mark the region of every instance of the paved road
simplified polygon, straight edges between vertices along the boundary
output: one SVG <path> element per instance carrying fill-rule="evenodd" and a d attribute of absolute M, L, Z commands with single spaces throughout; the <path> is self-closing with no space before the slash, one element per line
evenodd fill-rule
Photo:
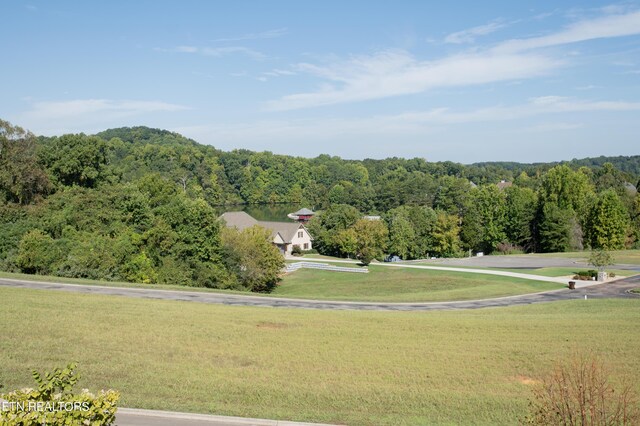
<path fill-rule="evenodd" d="M 0 279 L 0 286 L 38 289 L 142 298 L 243 306 L 275 307 L 332 310 L 408 311 L 454 310 L 523 305 L 561 300 L 584 299 L 585 295 L 589 298 L 635 298 L 640 300 L 640 295 L 629 293 L 631 289 L 640 287 L 640 275 L 608 283 L 598 284 L 573 290 L 563 289 L 539 293 L 490 299 L 453 302 L 409 303 L 345 302 L 279 298 L 272 297 L 184 291 L 162 290 L 150 288 L 123 288 L 102 286 L 39 282 L 4 278 Z"/>
<path fill-rule="evenodd" d="M 566 267 L 580 269 L 594 269 L 585 259 L 571 258 L 549 257 L 530 255 L 508 256 L 497 256 L 487 256 L 463 258 L 453 258 L 418 261 L 422 264 L 435 264 L 456 266 L 516 269 L 532 269 L 552 267 Z M 608 269 L 615 269 L 636 271 L 640 272 L 640 265 L 615 264 L 608 267 Z"/>
<path fill-rule="evenodd" d="M 321 426 L 323 425 L 312 423 L 304 423 L 263 419 L 247 418 L 223 416 L 183 413 L 152 410 L 131 409 L 125 408 L 119 408 L 116 414 L 116 426 L 174 426 L 178 425 L 183 426 Z"/>

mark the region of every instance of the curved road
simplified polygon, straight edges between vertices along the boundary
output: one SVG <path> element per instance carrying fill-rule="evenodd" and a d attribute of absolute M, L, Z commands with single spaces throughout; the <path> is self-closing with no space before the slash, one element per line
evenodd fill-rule
<path fill-rule="evenodd" d="M 413 303 L 394 303 L 327 301 L 283 298 L 270 297 L 266 296 L 234 295 L 218 293 L 132 288 L 69 284 L 0 278 L 0 286 L 19 288 L 41 289 L 81 293 L 109 295 L 151 299 L 182 301 L 242 306 L 293 308 L 335 310 L 410 311 L 453 310 L 511 306 L 565 300 L 592 298 L 631 298 L 640 299 L 640 294 L 629 293 L 629 290 L 640 287 L 640 275 L 613 282 L 593 285 L 574 290 L 562 289 L 538 293 L 480 300 L 445 302 Z"/>

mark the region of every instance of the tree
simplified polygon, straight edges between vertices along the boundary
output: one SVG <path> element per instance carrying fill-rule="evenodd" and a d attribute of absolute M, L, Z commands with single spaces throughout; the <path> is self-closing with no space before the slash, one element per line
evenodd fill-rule
<path fill-rule="evenodd" d="M 548 203 L 543 206 L 541 219 L 539 225 L 540 242 L 542 250 L 546 252 L 563 252 L 568 251 L 571 247 L 571 239 L 572 219 L 574 215 L 572 211 L 559 208 L 555 203 Z"/>
<path fill-rule="evenodd" d="M 610 252 L 605 250 L 599 249 L 591 252 L 589 260 L 589 264 L 590 264 L 597 268 L 600 272 L 604 272 L 604 269 L 608 266 L 614 263 L 614 259 Z"/>
<path fill-rule="evenodd" d="M 222 233 L 222 239 L 224 255 L 224 261 L 227 268 L 236 278 L 243 288 L 256 292 L 269 292 L 273 290 L 280 278 L 280 274 L 285 265 L 284 258 L 272 243 L 271 232 L 264 228 L 257 225 L 240 231 L 235 228 L 225 228 Z"/>
<path fill-rule="evenodd" d="M 345 255 L 341 248 L 338 240 L 336 239 L 340 232 L 352 227 L 362 215 L 357 209 L 349 205 L 343 204 L 335 204 L 314 216 L 308 226 L 310 232 L 314 237 L 314 246 L 320 253 L 328 255 Z"/>
<path fill-rule="evenodd" d="M 388 234 L 388 230 L 383 220 L 371 220 L 362 218 L 355 223 L 352 228 L 356 236 L 356 258 L 360 260 L 364 265 L 368 265 L 373 259 L 379 259 L 383 257 L 387 242 Z"/>
<path fill-rule="evenodd" d="M 6 121 L 0 120 L 0 201 L 10 201 L 25 204 L 32 202 L 36 196 L 48 194 L 51 189 L 50 181 L 38 161 L 36 150 L 35 135 L 19 127 L 15 127 Z"/>
<path fill-rule="evenodd" d="M 41 155 L 45 164 L 59 182 L 67 186 L 76 185 L 88 187 L 94 187 L 103 174 L 108 163 L 110 146 L 100 137 L 81 134 L 68 134 L 60 137 L 55 137 L 45 144 Z"/>
<path fill-rule="evenodd" d="M 433 234 L 433 248 L 434 252 L 433 254 L 439 257 L 455 257 L 460 255 L 461 251 L 460 246 L 461 244 L 459 236 L 460 228 L 458 224 L 458 217 L 455 215 L 446 214 L 448 213 L 441 211 L 437 213 L 437 218 L 435 228 Z"/>
<path fill-rule="evenodd" d="M 462 234 L 466 239 L 469 249 L 479 249 L 485 252 L 491 252 L 496 248 L 498 244 L 506 240 L 505 228 L 506 200 L 505 194 L 495 185 L 490 185 L 479 188 L 474 188 L 469 195 L 469 203 L 471 207 L 467 211 L 463 219 Z"/>
<path fill-rule="evenodd" d="M 408 259 L 411 254 L 411 249 L 415 243 L 415 233 L 412 225 L 409 220 L 403 216 L 399 215 L 391 219 L 391 223 L 389 227 L 389 252 L 398 256 L 403 259 Z"/>
<path fill-rule="evenodd" d="M 532 227 L 536 213 L 537 198 L 535 192 L 529 188 L 522 188 L 515 186 L 511 186 L 505 190 L 506 196 L 506 217 L 505 230 L 507 238 L 509 241 L 519 246 L 530 249 L 533 245 Z"/>
<path fill-rule="evenodd" d="M 586 173 L 582 171 L 574 171 L 566 165 L 560 165 L 550 169 L 543 177 L 539 193 L 540 198 L 543 204 L 553 203 L 563 210 L 570 209 L 577 213 L 578 217 L 582 218 L 586 217 L 590 200 L 594 194 L 594 189 Z"/>
<path fill-rule="evenodd" d="M 587 222 L 587 234 L 589 243 L 592 248 L 611 250 L 622 249 L 625 245 L 629 220 L 627 212 L 619 197 L 614 190 L 608 189 L 600 194 L 595 205 L 591 210 Z"/>

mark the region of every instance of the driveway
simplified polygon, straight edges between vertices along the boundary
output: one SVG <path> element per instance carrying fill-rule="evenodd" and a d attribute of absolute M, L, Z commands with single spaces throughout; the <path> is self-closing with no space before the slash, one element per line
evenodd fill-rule
<path fill-rule="evenodd" d="M 424 311 L 473 309 L 522 305 L 557 301 L 590 298 L 615 298 L 640 299 L 640 295 L 628 292 L 632 289 L 640 286 L 640 275 L 612 282 L 596 284 L 574 290 L 562 289 L 538 293 L 489 299 L 466 301 L 419 303 L 390 303 L 328 301 L 282 298 L 259 296 L 186 291 L 163 290 L 150 288 L 127 288 L 42 282 L 1 278 L 0 286 L 19 288 L 25 288 L 93 294 L 164 300 L 182 301 L 239 306 L 245 306 L 334 310 L 395 311 Z"/>

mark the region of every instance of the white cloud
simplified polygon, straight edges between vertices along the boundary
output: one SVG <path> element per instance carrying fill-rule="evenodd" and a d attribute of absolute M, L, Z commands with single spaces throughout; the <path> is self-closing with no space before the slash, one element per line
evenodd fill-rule
<path fill-rule="evenodd" d="M 266 58 L 264 54 L 255 50 L 241 46 L 236 46 L 218 47 L 214 48 L 210 47 L 184 46 L 176 46 L 178 47 L 168 49 L 162 48 L 156 48 L 153 50 L 164 52 L 186 53 L 193 54 L 198 54 L 204 56 L 216 57 L 217 58 L 233 54 L 243 54 L 255 60 L 262 60 Z"/>
<path fill-rule="evenodd" d="M 467 133 L 478 128 L 466 125 L 477 124 L 494 132 L 496 122 L 514 122 L 519 131 L 536 132 L 571 131 L 584 127 L 585 118 L 577 118 L 581 122 L 562 121 L 556 117 L 572 113 L 640 111 L 640 102 L 582 100 L 557 96 L 543 96 L 530 99 L 526 102 L 514 105 L 500 105 L 466 111 L 459 111 L 444 107 L 421 111 L 415 111 L 392 115 L 380 115 L 356 118 L 344 118 L 269 120 L 240 123 L 221 123 L 171 129 L 202 142 L 215 143 L 219 148 L 228 149 L 242 147 L 259 150 L 269 150 L 282 153 L 313 155 L 327 152 L 329 141 L 334 144 L 332 154 L 341 155 L 348 149 L 353 152 L 374 147 L 383 149 L 404 149 L 404 155 L 412 155 L 409 140 L 417 141 L 434 134 L 443 135 L 459 132 Z M 370 141 L 396 141 L 385 146 Z M 532 120 L 538 117 L 544 121 L 532 125 Z M 348 142 L 349 147 L 341 146 L 341 142 Z M 302 139 L 307 143 L 298 144 Z"/>
<path fill-rule="evenodd" d="M 368 56 L 356 56 L 347 61 L 323 66 L 306 63 L 298 64 L 296 68 L 300 71 L 319 77 L 330 82 L 316 91 L 289 95 L 267 103 L 267 108 L 271 110 L 287 110 L 383 98 L 394 96 L 419 93 L 433 88 L 472 85 L 512 80 L 540 76 L 561 65 L 561 61 L 534 54 L 497 54 L 489 53 L 456 55 L 433 61 L 420 61 L 407 52 L 400 50 L 387 50 Z"/>
<path fill-rule="evenodd" d="M 444 40 L 445 43 L 461 44 L 464 43 L 473 43 L 477 37 L 490 34 L 506 26 L 506 24 L 498 21 L 494 21 L 487 24 L 452 33 L 446 36 Z"/>
<path fill-rule="evenodd" d="M 266 39 L 269 39 L 281 37 L 287 34 L 288 32 L 287 28 L 277 28 L 279 29 L 274 29 L 256 33 L 249 33 L 234 37 L 226 38 L 219 38 L 211 41 L 216 42 L 242 41 L 245 40 Z"/>
<path fill-rule="evenodd" d="M 133 117 L 138 118 L 147 114 L 163 112 L 174 112 L 190 109 L 185 106 L 157 101 L 114 100 L 102 99 L 80 99 L 65 101 L 44 101 L 32 103 L 30 110 L 16 116 L 13 120 L 37 133 L 46 134 L 57 134 L 72 131 L 87 131 L 91 129 L 100 128 L 100 126 L 117 124 L 123 120 Z"/>
<path fill-rule="evenodd" d="M 266 109 L 274 111 L 289 110 L 385 98 L 395 96 L 419 93 L 437 88 L 474 85 L 527 79 L 545 75 L 567 63 L 571 54 L 566 54 L 561 60 L 546 53 L 534 52 L 535 49 L 595 39 L 640 34 L 640 10 L 621 14 L 610 14 L 577 22 L 558 32 L 549 35 L 524 39 L 511 39 L 486 50 L 454 55 L 431 61 L 423 61 L 402 50 L 384 50 L 371 55 L 355 56 L 345 61 L 335 61 L 324 64 L 299 63 L 294 67 L 299 71 L 319 78 L 324 81 L 316 90 L 292 94 L 267 102 Z M 495 22 L 490 24 L 451 34 L 447 37 L 449 42 L 458 43 L 472 41 L 474 36 L 494 31 L 504 24 Z"/>
<path fill-rule="evenodd" d="M 528 50 L 572 43 L 596 39 L 626 36 L 631 35 L 640 34 L 640 11 L 634 11 L 624 14 L 608 15 L 597 18 L 579 21 L 567 27 L 563 30 L 549 35 L 524 39 L 517 39 L 509 40 L 498 45 L 492 50 L 503 53 L 513 53 Z"/>

